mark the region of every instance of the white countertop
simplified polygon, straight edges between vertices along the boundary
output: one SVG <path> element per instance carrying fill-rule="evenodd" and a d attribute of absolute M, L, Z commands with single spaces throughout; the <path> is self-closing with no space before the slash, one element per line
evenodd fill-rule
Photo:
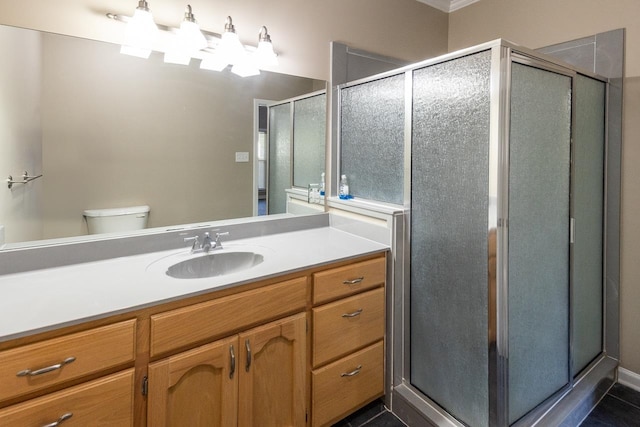
<path fill-rule="evenodd" d="M 328 227 L 312 229 L 223 242 L 224 248 L 216 251 L 254 251 L 264 255 L 264 262 L 247 270 L 222 276 L 199 279 L 176 279 L 165 275 L 166 267 L 191 255 L 188 248 L 165 251 L 0 276 L 0 342 L 108 316 L 237 285 L 385 250 L 388 246 Z"/>

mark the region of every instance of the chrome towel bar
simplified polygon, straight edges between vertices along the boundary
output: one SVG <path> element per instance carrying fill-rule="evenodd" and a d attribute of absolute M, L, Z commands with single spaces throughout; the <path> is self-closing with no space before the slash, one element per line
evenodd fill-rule
<path fill-rule="evenodd" d="M 24 171 L 22 175 L 22 181 L 14 181 L 12 176 L 10 174 L 8 177 L 6 181 L 9 189 L 11 189 L 12 188 L 14 184 L 25 184 L 43 176 L 42 174 L 34 176 L 30 176 L 28 172 Z"/>

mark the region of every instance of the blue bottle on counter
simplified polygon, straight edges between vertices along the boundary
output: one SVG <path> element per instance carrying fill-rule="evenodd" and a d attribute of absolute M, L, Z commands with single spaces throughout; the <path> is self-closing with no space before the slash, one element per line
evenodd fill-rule
<path fill-rule="evenodd" d="M 352 197 L 349 193 L 349 186 L 348 184 L 346 175 L 341 175 L 341 178 L 339 186 L 339 198 L 344 200 L 351 199 Z"/>

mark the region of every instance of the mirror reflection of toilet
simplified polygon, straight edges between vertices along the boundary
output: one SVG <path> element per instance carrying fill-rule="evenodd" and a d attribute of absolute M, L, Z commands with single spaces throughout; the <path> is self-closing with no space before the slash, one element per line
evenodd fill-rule
<path fill-rule="evenodd" d="M 89 234 L 97 234 L 146 229 L 150 208 L 148 205 L 130 207 L 102 209 L 96 209 L 86 210 L 82 213 L 86 220 Z"/>

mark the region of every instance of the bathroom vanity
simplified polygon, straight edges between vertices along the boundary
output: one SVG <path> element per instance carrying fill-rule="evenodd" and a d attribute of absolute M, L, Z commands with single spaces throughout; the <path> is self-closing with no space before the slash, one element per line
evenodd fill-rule
<path fill-rule="evenodd" d="M 161 426 L 168 425 L 245 426 L 325 426 L 336 421 L 384 394 L 385 290 L 387 263 L 386 246 L 327 227 L 229 242 L 221 251 L 263 250 L 265 261 L 242 272 L 206 278 L 178 279 L 165 275 L 166 265 L 191 255 L 186 248 L 1 276 L 0 290 L 3 294 L 0 345 L 0 425 L 56 425 Z M 30 307 L 24 294 L 44 292 Z M 15 324 L 5 326 L 12 306 Z"/>

